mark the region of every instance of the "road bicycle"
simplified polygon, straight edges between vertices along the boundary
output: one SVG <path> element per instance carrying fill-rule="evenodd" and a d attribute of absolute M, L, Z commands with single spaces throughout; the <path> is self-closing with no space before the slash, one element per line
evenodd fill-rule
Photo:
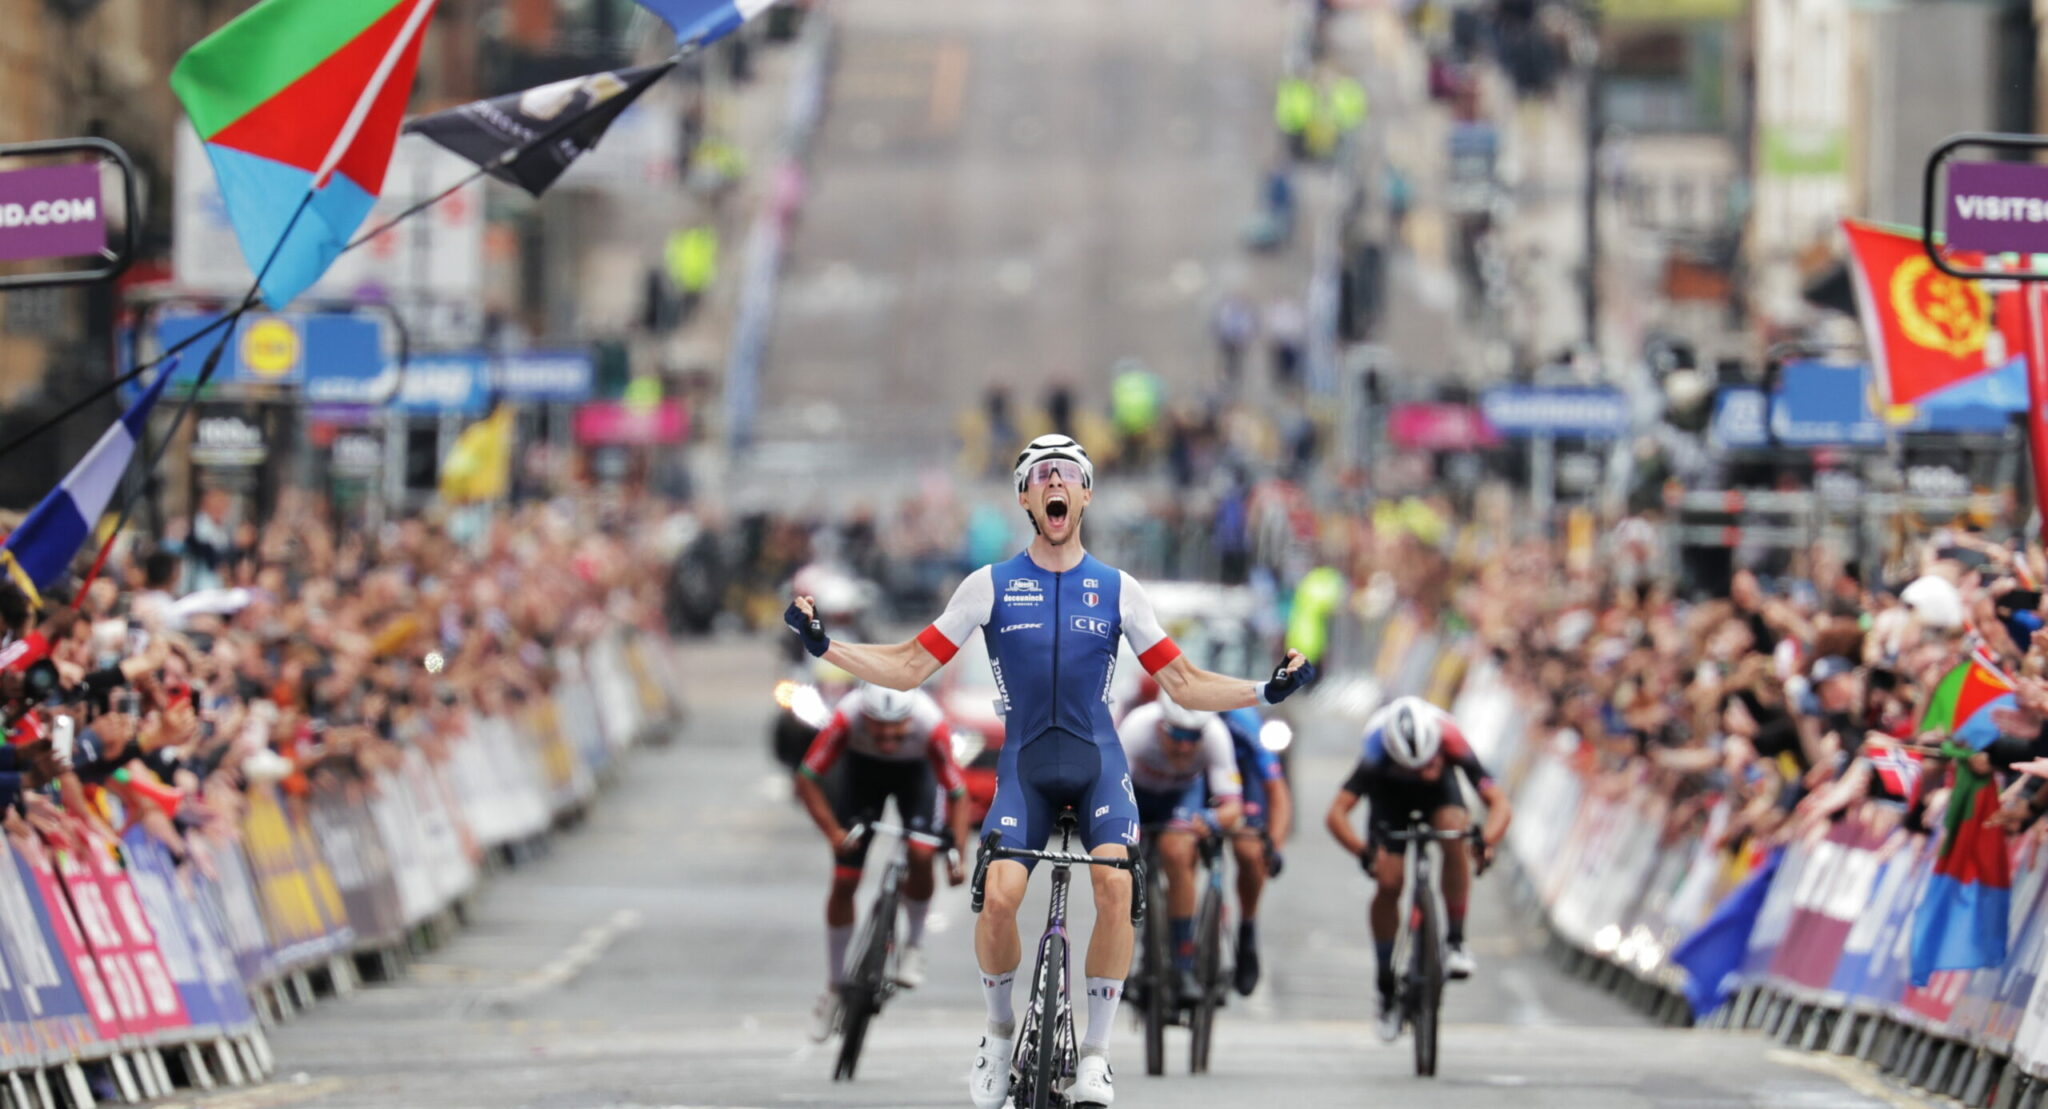
<path fill-rule="evenodd" d="M 952 846 L 946 837 L 911 831 L 889 824 L 870 822 L 854 826 L 846 842 L 853 844 L 872 834 L 894 835 L 898 841 L 879 883 L 872 908 L 860 936 L 851 949 L 856 955 L 840 986 L 842 1040 L 833 1075 L 835 1081 L 853 1079 L 869 1025 L 897 990 L 893 964 L 896 957 L 896 936 L 902 883 L 909 867 L 909 848 L 914 843 L 947 850 Z"/>
<path fill-rule="evenodd" d="M 1140 1008 L 1145 1031 L 1146 1071 L 1152 1077 L 1165 1073 L 1165 1029 L 1183 1024 L 1191 1030 L 1190 1073 L 1207 1073 L 1217 1010 L 1223 1006 L 1229 987 L 1226 916 L 1228 911 L 1223 878 L 1224 836 L 1211 834 L 1200 839 L 1198 849 L 1204 872 L 1204 885 L 1196 916 L 1195 978 L 1199 991 L 1192 1005 L 1180 997 L 1168 920 L 1164 913 L 1149 913 L 1139 953 L 1140 959 L 1132 993 Z M 1147 900 L 1165 904 L 1164 875 L 1157 858 L 1157 834 L 1163 827 L 1150 827 L 1143 832 Z"/>
<path fill-rule="evenodd" d="M 1034 851 L 1002 847 L 1000 831 L 984 834 L 972 881 L 972 909 L 978 914 L 983 907 L 988 866 L 999 859 L 1036 860 L 1053 863 L 1047 926 L 1039 941 L 1029 1003 L 1016 1042 L 1012 1063 L 1011 1104 L 1017 1109 L 1081 1109 L 1068 1101 L 1064 1091 L 1073 1079 L 1078 1061 L 1070 994 L 1069 939 L 1067 933 L 1068 893 L 1072 866 L 1104 866 L 1133 872 L 1132 925 L 1142 925 L 1145 917 L 1144 864 L 1139 858 L 1108 859 L 1071 851 L 1071 840 L 1078 824 L 1072 810 L 1066 810 L 1055 822 L 1060 844 L 1059 851 Z"/>
<path fill-rule="evenodd" d="M 1405 828 L 1379 824 L 1379 840 L 1400 845 L 1406 857 L 1406 888 L 1403 895 L 1405 927 L 1397 937 L 1395 965 L 1405 967 L 1397 982 L 1396 1006 L 1404 1024 L 1413 1030 L 1416 1075 L 1430 1078 L 1436 1074 L 1440 1007 L 1446 978 L 1442 899 L 1428 845 L 1465 839 L 1478 840 L 1478 829 L 1442 830 L 1432 826 L 1423 812 L 1410 812 Z M 1475 852 L 1475 875 L 1484 871 L 1487 860 L 1483 845 Z"/>

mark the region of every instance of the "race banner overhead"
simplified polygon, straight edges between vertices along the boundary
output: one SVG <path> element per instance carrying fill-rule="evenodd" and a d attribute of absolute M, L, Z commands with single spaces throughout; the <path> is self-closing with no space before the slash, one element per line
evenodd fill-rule
<path fill-rule="evenodd" d="M 2026 163 L 1958 162 L 1947 166 L 1947 213 L 1942 225 L 1948 248 L 1996 253 L 2025 253 L 2048 252 L 2048 167 Z"/>
<path fill-rule="evenodd" d="M 593 147 L 623 111 L 676 65 L 672 62 L 599 73 L 474 102 L 410 121 L 405 130 L 423 135 L 502 179 L 538 197 L 578 158 Z M 554 134 L 552 141 L 537 141 Z"/>

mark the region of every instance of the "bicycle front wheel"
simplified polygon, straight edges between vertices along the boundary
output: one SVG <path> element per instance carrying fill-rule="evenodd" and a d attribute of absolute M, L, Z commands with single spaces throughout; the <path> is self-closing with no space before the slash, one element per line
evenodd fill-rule
<path fill-rule="evenodd" d="M 1411 986 L 1413 993 L 1413 1014 L 1415 1067 L 1418 1076 L 1433 1077 L 1437 1068 L 1439 1012 L 1445 982 L 1437 905 L 1432 890 L 1421 890 L 1421 908 L 1419 925 L 1416 931 Z"/>
<path fill-rule="evenodd" d="M 853 1079 L 870 1020 L 879 1013 L 886 985 L 887 959 L 893 940 L 897 900 L 892 890 L 878 898 L 857 958 L 841 989 L 842 1041 L 834 1076 L 836 1081 Z"/>
<path fill-rule="evenodd" d="M 1021 1109 L 1052 1109 L 1056 1104 L 1053 1087 L 1062 1076 L 1062 1055 L 1060 1029 L 1060 992 L 1065 980 L 1068 955 L 1066 937 L 1055 934 L 1047 938 L 1043 947 L 1032 1003 L 1036 1016 L 1032 1057 L 1027 1073 L 1028 1097 L 1017 1102 Z"/>
<path fill-rule="evenodd" d="M 1165 1029 L 1171 1019 L 1174 1004 L 1172 976 L 1167 971 L 1172 966 L 1167 917 L 1163 911 L 1149 911 L 1146 915 L 1143 970 L 1146 984 L 1146 1002 L 1144 1011 L 1146 1072 L 1150 1076 L 1163 1076 L 1165 1064 Z M 1148 895 L 1148 908 L 1164 905 L 1162 899 L 1155 899 Z"/>
<path fill-rule="evenodd" d="M 1196 975 L 1201 991 L 1191 1018 L 1191 1074 L 1207 1073 L 1215 1020 L 1222 987 L 1221 952 L 1221 896 L 1213 889 L 1205 893 L 1199 912 L 1197 928 Z"/>

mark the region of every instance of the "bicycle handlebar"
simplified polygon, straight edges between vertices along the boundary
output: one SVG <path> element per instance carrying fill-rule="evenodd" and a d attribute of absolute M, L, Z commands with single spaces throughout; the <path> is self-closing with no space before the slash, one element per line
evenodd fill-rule
<path fill-rule="evenodd" d="M 984 907 L 986 874 L 992 862 L 1002 859 L 1027 859 L 1047 861 L 1064 865 L 1100 866 L 1129 871 L 1133 876 L 1133 890 L 1130 917 L 1134 927 L 1143 923 L 1145 911 L 1145 874 L 1142 859 L 1132 855 L 1121 858 L 1105 858 L 1086 854 L 1007 848 L 1000 845 L 1001 833 L 992 831 L 982 837 L 971 882 L 971 910 L 978 915 Z"/>
<path fill-rule="evenodd" d="M 891 824 L 880 822 L 862 822 L 848 830 L 844 841 L 847 846 L 852 846 L 873 833 L 896 836 L 908 842 L 942 849 L 952 847 L 951 837 L 913 831 Z"/>

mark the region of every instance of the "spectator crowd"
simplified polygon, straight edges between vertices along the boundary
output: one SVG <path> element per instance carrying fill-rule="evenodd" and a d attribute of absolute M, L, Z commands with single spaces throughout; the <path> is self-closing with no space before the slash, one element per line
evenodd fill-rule
<path fill-rule="evenodd" d="M 438 762 L 476 714 L 497 716 L 549 694 L 557 680 L 556 647 L 583 645 L 621 622 L 651 628 L 661 615 L 664 518 L 656 506 L 557 501 L 471 514 L 459 528 L 422 516 L 368 531 L 340 529 L 323 501 L 289 491 L 266 522 L 234 521 L 223 503 L 208 499 L 196 526 L 171 525 L 158 540 L 123 536 L 106 568 L 36 594 L 12 581 L 0 582 L 0 709 L 9 742 L 0 749 L 0 817 L 12 837 L 63 843 L 116 832 L 110 821 L 138 822 L 181 863 L 208 858 L 195 840 L 237 836 L 246 787 L 274 782 L 299 803 L 324 775 L 354 784 L 398 763 L 411 746 Z"/>

